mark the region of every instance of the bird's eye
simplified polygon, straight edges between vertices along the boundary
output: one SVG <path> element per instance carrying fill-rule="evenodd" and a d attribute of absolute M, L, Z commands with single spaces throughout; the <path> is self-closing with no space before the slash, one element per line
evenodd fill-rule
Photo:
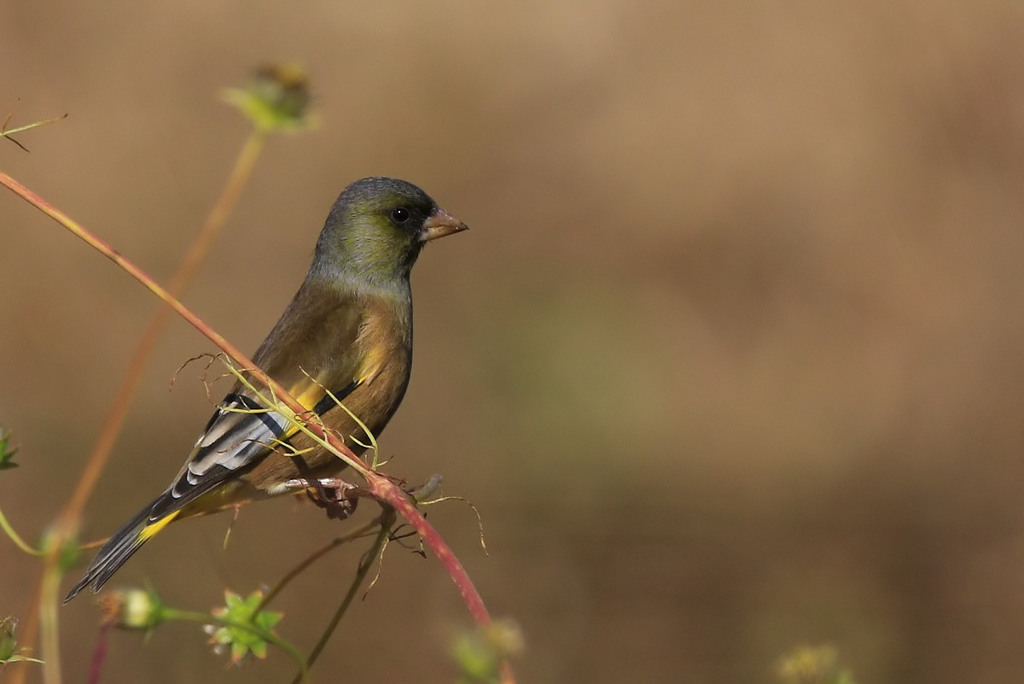
<path fill-rule="evenodd" d="M 410 216 L 409 210 L 403 207 L 401 207 L 392 210 L 390 215 L 392 219 L 397 223 L 401 224 L 409 220 Z"/>

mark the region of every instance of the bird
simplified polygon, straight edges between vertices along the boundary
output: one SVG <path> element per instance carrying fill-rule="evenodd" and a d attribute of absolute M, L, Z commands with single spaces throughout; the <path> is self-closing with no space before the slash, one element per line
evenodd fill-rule
<path fill-rule="evenodd" d="M 367 434 L 378 436 L 396 411 L 406 391 L 411 373 L 413 334 L 410 272 L 425 243 L 468 229 L 467 225 L 439 207 L 426 192 L 409 182 L 389 177 L 369 177 L 353 182 L 342 191 L 330 211 L 315 246 L 311 266 L 295 295 L 252 358 L 255 364 L 275 380 L 359 455 L 366 450 Z M 172 521 L 232 508 L 245 503 L 287 493 L 316 491 L 319 484 L 345 468 L 343 460 L 321 447 L 280 413 L 266 408 L 252 388 L 259 384 L 245 372 L 218 406 L 171 484 L 104 542 L 81 579 L 63 599 L 67 603 L 88 586 L 95 594 L 139 548 Z"/>

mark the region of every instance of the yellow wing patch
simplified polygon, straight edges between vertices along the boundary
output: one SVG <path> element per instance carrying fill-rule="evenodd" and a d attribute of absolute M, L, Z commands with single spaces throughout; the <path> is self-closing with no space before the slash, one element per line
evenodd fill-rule
<path fill-rule="evenodd" d="M 306 409 L 311 410 L 321 401 L 326 394 L 323 386 L 309 379 L 305 379 L 302 383 L 296 385 L 288 390 L 296 400 Z"/>

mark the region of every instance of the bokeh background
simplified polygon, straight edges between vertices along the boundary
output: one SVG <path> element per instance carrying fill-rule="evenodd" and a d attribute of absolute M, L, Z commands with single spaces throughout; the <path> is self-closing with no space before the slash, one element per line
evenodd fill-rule
<path fill-rule="evenodd" d="M 800 644 L 832 644 L 861 682 L 1018 682 L 1024 672 L 1024 40 L 1024 6 L 1014 0 L 749 3 L 694 2 L 488 3 L 47 2 L 6 0 L 0 8 L 0 110 L 15 125 L 68 113 L 63 122 L 19 136 L 30 154 L 0 140 L 0 165 L 164 280 L 172 272 L 222 186 L 248 127 L 217 95 L 269 59 L 299 59 L 309 67 L 320 125 L 316 131 L 272 139 L 237 210 L 185 301 L 243 349 L 254 350 L 300 282 L 327 209 L 345 183 L 368 174 L 393 174 L 419 183 L 473 230 L 428 248 L 416 268 L 416 364 L 407 400 L 381 442 L 392 472 L 416 482 L 442 472 L 446 493 L 471 499 L 484 517 L 489 557 L 478 550 L 476 517 L 458 502 L 434 507 L 429 514 L 463 559 L 495 615 L 518 620 L 528 646 L 515 665 L 522 682 L 774 682 L 777 658 Z M 0 506 L 23 534 L 36 540 L 70 492 L 154 301 L 128 278 L 12 194 L 0 195 L 0 424 L 15 431 L 22 468 L 0 474 Z M 173 606 L 204 609 L 218 604 L 224 587 L 246 592 L 277 579 L 298 559 L 341 530 L 312 507 L 281 499 L 245 509 L 223 551 L 227 515 L 174 525 L 129 563 L 113 584 L 152 583 Z M 313 673 L 315 681 L 454 681 L 448 643 L 470 621 L 439 565 L 393 546 L 372 594 L 356 606 Z M 195 367 L 169 382 L 183 361 L 212 347 L 177 321 L 159 345 L 109 469 L 87 510 L 84 536 L 105 536 L 167 484 L 211 411 Z M 293 668 L 280 652 L 253 666 L 226 669 L 194 625 L 174 623 L 151 637 L 115 633 L 106 665 L 107 681 L 285 681 Z M 283 597 L 282 633 L 308 650 L 348 584 L 360 550 L 332 554 Z M 60 609 L 67 680 L 84 681 L 99 617 L 88 599 Z M 24 614 L 39 565 L 0 539 L 0 614 Z"/>

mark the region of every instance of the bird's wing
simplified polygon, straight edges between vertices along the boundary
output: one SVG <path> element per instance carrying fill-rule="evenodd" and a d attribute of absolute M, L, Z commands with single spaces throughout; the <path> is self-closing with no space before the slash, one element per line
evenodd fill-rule
<path fill-rule="evenodd" d="M 363 312 L 354 297 L 311 291 L 303 287 L 254 356 L 254 361 L 278 382 L 307 409 L 321 415 L 348 396 L 362 381 L 360 370 L 365 362 L 356 343 Z M 300 429 L 283 415 L 264 406 L 251 390 L 240 383 L 219 405 L 172 484 L 150 510 L 149 520 L 159 520 L 195 499 L 254 466 L 276 450 L 287 454 L 288 447 L 284 443 Z"/>
<path fill-rule="evenodd" d="M 289 448 L 286 443 L 299 429 L 282 414 L 264 407 L 260 401 L 246 394 L 229 394 L 221 403 L 194 447 L 192 454 L 161 500 L 150 509 L 150 520 L 157 520 L 215 488 L 226 480 L 247 470 L 277 449 L 286 454 Z M 342 401 L 359 383 L 352 380 L 347 386 L 330 391 L 334 398 L 318 385 L 312 382 L 300 402 L 309 407 L 304 399 L 313 399 L 320 395 L 310 408 L 316 415 L 320 415 L 336 405 L 335 400 Z"/>

